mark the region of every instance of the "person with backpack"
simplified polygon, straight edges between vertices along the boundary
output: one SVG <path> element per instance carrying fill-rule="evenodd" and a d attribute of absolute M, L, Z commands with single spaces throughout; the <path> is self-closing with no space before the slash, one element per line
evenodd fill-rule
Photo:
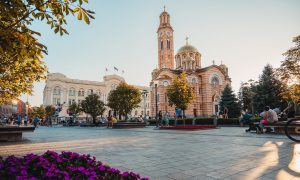
<path fill-rule="evenodd" d="M 268 106 L 267 105 L 264 109 L 263 115 L 263 119 L 262 119 L 257 127 L 257 133 L 263 133 L 264 125 L 266 124 L 270 124 L 275 123 L 279 120 L 278 119 L 277 113 Z M 272 132 L 272 129 L 267 127 L 266 132 Z"/>

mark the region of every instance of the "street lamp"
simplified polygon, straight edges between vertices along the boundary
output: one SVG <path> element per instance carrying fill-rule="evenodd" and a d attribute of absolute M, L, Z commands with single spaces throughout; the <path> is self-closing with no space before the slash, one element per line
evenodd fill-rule
<path fill-rule="evenodd" d="M 158 121 L 158 98 L 157 89 L 159 81 L 156 80 L 154 81 L 153 82 L 155 86 L 155 117 L 157 123 Z"/>
<path fill-rule="evenodd" d="M 252 91 L 250 91 L 249 94 L 251 98 L 251 104 L 252 114 L 256 114 L 254 112 L 254 98 L 257 93 L 256 93 Z"/>
<path fill-rule="evenodd" d="M 148 92 L 147 90 L 143 90 L 142 93 L 143 98 L 144 102 L 144 118 L 146 121 L 146 100 Z"/>

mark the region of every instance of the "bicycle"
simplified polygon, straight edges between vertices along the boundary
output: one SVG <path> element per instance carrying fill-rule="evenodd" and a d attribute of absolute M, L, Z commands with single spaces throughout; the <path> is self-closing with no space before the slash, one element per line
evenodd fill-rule
<path fill-rule="evenodd" d="M 296 142 L 300 142 L 300 118 L 297 118 L 289 120 L 288 119 L 287 123 L 286 123 L 284 128 L 285 134 L 289 139 Z"/>

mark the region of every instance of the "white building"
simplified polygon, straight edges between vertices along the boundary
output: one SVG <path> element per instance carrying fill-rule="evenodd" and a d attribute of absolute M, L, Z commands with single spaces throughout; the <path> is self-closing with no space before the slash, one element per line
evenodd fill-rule
<path fill-rule="evenodd" d="M 60 73 L 49 73 L 46 83 L 43 94 L 43 105 L 48 106 L 46 105 L 51 105 L 55 106 L 59 104 L 63 104 L 62 106 L 62 110 L 59 114 L 59 117 L 70 117 L 67 113 L 68 106 L 73 102 L 79 103 L 83 100 L 89 95 L 93 93 L 99 95 L 101 100 L 106 104 L 109 92 L 117 87 L 120 82 L 125 82 L 124 78 L 120 76 L 116 75 L 108 75 L 104 76 L 102 82 L 85 80 L 71 79 Z M 133 116 L 137 116 L 144 115 L 145 111 L 144 110 L 144 100 L 142 96 L 142 101 L 139 108 L 133 110 L 131 114 Z M 150 104 L 150 95 L 147 95 L 145 104 L 146 106 L 146 112 L 148 115 L 151 114 L 150 109 L 151 111 Z M 145 90 L 148 92 L 150 91 L 150 87 L 140 86 L 136 86 L 141 92 Z M 87 116 L 82 112 L 78 118 L 84 118 Z M 108 113 L 108 109 L 104 114 L 105 117 Z"/>

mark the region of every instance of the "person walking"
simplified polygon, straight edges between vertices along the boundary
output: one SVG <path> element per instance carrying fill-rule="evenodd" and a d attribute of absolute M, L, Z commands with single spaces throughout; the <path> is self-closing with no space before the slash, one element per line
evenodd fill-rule
<path fill-rule="evenodd" d="M 161 126 L 162 118 L 162 111 L 159 111 L 158 115 L 157 126 L 156 124 L 157 127 Z"/>
<path fill-rule="evenodd" d="M 20 115 L 18 115 L 17 120 L 17 125 L 20 126 L 21 124 L 22 119 Z"/>
<path fill-rule="evenodd" d="M 27 126 L 28 120 L 28 118 L 26 114 L 24 117 L 24 125 Z"/>
<path fill-rule="evenodd" d="M 225 105 L 224 110 L 224 119 L 228 119 L 228 111 L 229 111 L 227 107 Z"/>
<path fill-rule="evenodd" d="M 37 128 L 38 124 L 39 120 L 40 121 L 38 117 L 36 116 L 34 119 L 33 124 L 34 122 L 34 127 Z"/>
<path fill-rule="evenodd" d="M 113 127 L 112 126 L 112 124 L 111 126 L 112 122 L 112 116 L 110 114 L 107 119 L 107 128 Z"/>

